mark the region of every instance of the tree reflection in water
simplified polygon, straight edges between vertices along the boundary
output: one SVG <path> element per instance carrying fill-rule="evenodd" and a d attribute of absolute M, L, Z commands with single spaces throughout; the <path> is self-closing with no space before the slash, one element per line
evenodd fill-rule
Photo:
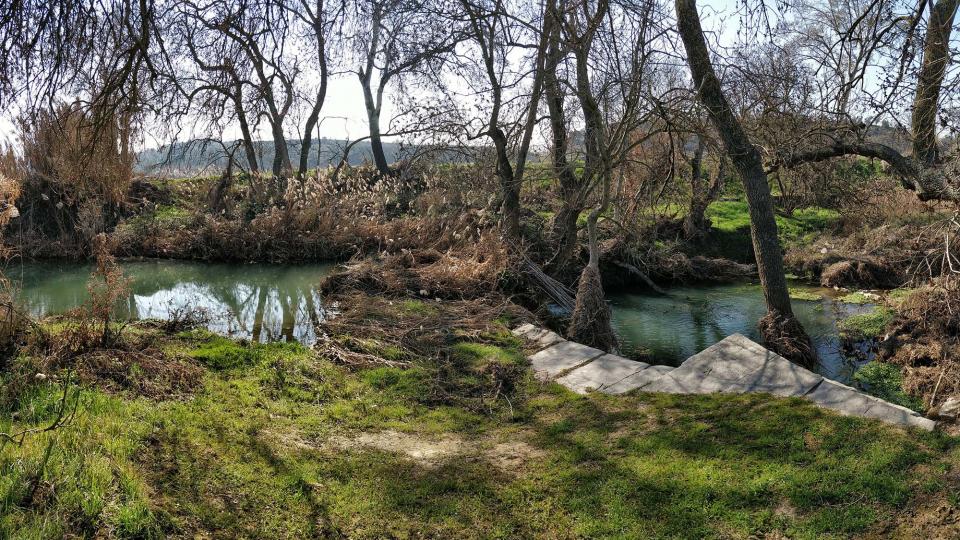
<path fill-rule="evenodd" d="M 326 313 L 315 285 L 334 268 L 331 264 L 316 265 L 211 264 L 176 261 L 139 261 L 122 263 L 125 271 L 134 280 L 130 296 L 118 312 L 118 316 L 136 319 L 168 317 L 172 310 L 186 306 L 207 310 L 211 317 L 210 330 L 258 341 L 297 341 L 309 344 L 316 340 L 316 327 Z M 22 278 L 22 300 L 32 313 L 39 316 L 64 312 L 80 304 L 86 297 L 85 285 L 91 266 L 51 263 L 30 263 L 8 269 L 9 276 Z"/>

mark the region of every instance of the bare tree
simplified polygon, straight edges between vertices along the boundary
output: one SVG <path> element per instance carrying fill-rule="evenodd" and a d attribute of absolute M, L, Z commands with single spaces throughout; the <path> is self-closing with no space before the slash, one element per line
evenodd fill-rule
<path fill-rule="evenodd" d="M 769 186 L 761 155 L 734 114 L 714 70 L 705 41 L 695 0 L 675 0 L 679 34 L 683 42 L 696 91 L 723 142 L 728 156 L 742 179 L 748 202 L 751 225 L 751 233 L 758 271 L 768 311 L 760 326 L 764 341 L 768 346 L 797 363 L 810 366 L 816 362 L 816 353 L 807 334 L 793 313 L 783 267 L 783 259 Z"/>
<path fill-rule="evenodd" d="M 502 224 L 506 236 L 514 241 L 520 239 L 520 190 L 534 132 L 538 119 L 538 107 L 543 87 L 547 32 L 536 32 L 537 20 L 523 21 L 517 5 L 512 5 L 502 0 L 460 0 L 469 25 L 467 43 L 473 47 L 470 54 L 460 54 L 455 69 L 468 72 L 474 68 L 483 74 L 474 81 L 474 92 L 489 100 L 486 117 L 482 121 L 482 127 L 468 135 L 471 139 L 487 138 L 492 142 L 495 155 L 495 168 L 501 191 Z M 532 59 L 518 55 L 523 48 L 533 48 Z M 515 56 L 532 65 L 530 70 L 517 65 Z M 530 80 L 529 92 L 519 91 L 523 80 Z M 538 14 L 538 21 L 546 21 L 542 14 Z"/>
<path fill-rule="evenodd" d="M 855 125 L 842 125 L 804 147 L 783 149 L 774 159 L 773 167 L 791 167 L 799 164 L 820 161 L 846 155 L 856 155 L 885 161 L 908 189 L 914 190 L 921 200 L 939 200 L 960 201 L 960 187 L 955 180 L 957 165 L 956 160 L 945 160 L 939 145 L 937 127 L 944 81 L 951 58 L 950 42 L 954 20 L 960 0 L 939 0 L 931 4 L 923 39 L 918 39 L 928 2 L 918 2 L 912 12 L 896 19 L 905 26 L 901 48 L 894 61 L 886 89 L 888 96 L 875 101 L 879 109 L 876 118 L 892 113 L 891 104 L 898 93 L 905 91 L 915 44 L 920 41 L 922 48 L 912 100 L 910 128 L 912 155 L 906 155 L 890 145 L 869 139 L 865 130 Z M 844 31 L 844 35 L 853 33 L 866 21 L 874 20 L 874 12 L 887 6 L 882 1 L 867 4 Z M 873 42 L 867 46 L 871 50 L 879 48 L 886 43 Z"/>
<path fill-rule="evenodd" d="M 657 132 L 657 111 L 651 89 L 656 88 L 652 58 L 657 54 L 656 42 L 662 35 L 656 2 L 579 2 L 556 0 L 548 3 L 547 15 L 553 22 L 544 25 L 548 43 L 545 61 L 544 90 L 547 99 L 553 147 L 552 152 L 554 169 L 560 179 L 563 207 L 555 219 L 561 220 L 559 238 L 576 243 L 576 220 L 582 208 L 589 204 L 594 205 L 586 220 L 588 260 L 580 276 L 569 332 L 573 339 L 607 349 L 615 347 L 616 341 L 610 326 L 609 308 L 606 304 L 599 270 L 600 254 L 598 223 L 610 207 L 615 171 L 626 162 L 631 150 Z M 574 167 L 569 144 L 573 121 L 582 124 L 582 167 Z M 562 242 L 560 249 L 573 251 Z"/>
<path fill-rule="evenodd" d="M 683 222 L 683 230 L 685 237 L 689 240 L 695 240 L 703 237 L 709 228 L 710 224 L 706 217 L 706 209 L 721 196 L 724 186 L 727 160 L 721 155 L 718 159 L 718 170 L 712 180 L 708 180 L 709 171 L 705 170 L 703 161 L 707 148 L 705 137 L 698 136 L 696 149 L 690 161 L 691 176 L 690 181 L 691 190 L 689 208 Z"/>
<path fill-rule="evenodd" d="M 394 175 L 383 148 L 383 130 L 380 122 L 387 87 L 404 76 L 436 71 L 463 38 L 453 19 L 449 15 L 446 3 L 438 0 L 358 0 L 355 4 L 350 23 L 354 50 L 358 58 L 354 71 L 361 85 L 368 124 L 370 145 L 375 165 L 380 173 L 386 175 Z"/>

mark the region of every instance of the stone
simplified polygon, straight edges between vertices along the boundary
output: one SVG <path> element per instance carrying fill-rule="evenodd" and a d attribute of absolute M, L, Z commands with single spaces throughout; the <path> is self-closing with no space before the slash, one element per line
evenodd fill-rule
<path fill-rule="evenodd" d="M 601 392 L 617 395 L 626 393 L 636 389 L 640 389 L 674 370 L 674 367 L 661 365 L 654 365 L 626 377 L 615 383 L 600 389 Z"/>
<path fill-rule="evenodd" d="M 914 411 L 906 408 L 863 393 L 853 388 L 825 378 L 821 383 L 804 397 L 821 407 L 832 409 L 844 415 L 878 419 L 886 422 L 907 427 L 915 427 L 929 431 L 934 430 L 935 422 L 920 415 Z"/>
<path fill-rule="evenodd" d="M 671 372 L 643 387 L 644 391 L 652 392 L 700 394 L 721 392 L 730 393 L 763 392 L 781 396 L 798 396 L 807 393 L 821 381 L 822 377 L 797 365 L 753 342 L 741 334 L 733 334 L 685 361 Z"/>
<path fill-rule="evenodd" d="M 538 345 L 544 348 L 551 346 L 565 340 L 563 337 L 552 331 L 547 330 L 541 334 L 535 339 Z"/>
<path fill-rule="evenodd" d="M 550 380 L 562 375 L 566 372 L 587 363 L 596 358 L 605 354 L 603 351 L 577 343 L 568 341 L 562 341 L 529 357 L 536 377 L 541 380 Z"/>
<path fill-rule="evenodd" d="M 605 387 L 616 383 L 642 370 L 648 369 L 650 365 L 643 362 L 634 361 L 611 354 L 606 354 L 577 369 L 558 379 L 557 382 L 578 393 L 584 394 L 593 390 L 601 390 Z"/>
<path fill-rule="evenodd" d="M 513 334 L 519 337 L 525 337 L 533 331 L 539 329 L 534 325 L 529 323 L 525 323 L 512 330 Z"/>
<path fill-rule="evenodd" d="M 939 419 L 956 422 L 960 414 L 960 396 L 950 396 L 938 407 L 936 415 Z"/>

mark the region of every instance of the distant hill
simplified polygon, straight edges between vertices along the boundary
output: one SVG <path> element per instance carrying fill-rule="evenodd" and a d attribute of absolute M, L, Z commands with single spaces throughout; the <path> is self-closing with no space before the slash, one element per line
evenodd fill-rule
<path fill-rule="evenodd" d="M 177 143 L 143 151 L 138 154 L 137 172 L 162 176 L 173 176 L 207 174 L 215 174 L 221 172 L 226 166 L 227 158 L 220 144 L 198 141 Z M 309 164 L 311 168 L 339 163 L 347 141 L 323 138 L 314 140 L 311 146 Z M 362 141 L 353 146 L 348 157 L 349 164 L 356 165 L 373 162 L 369 141 Z M 273 141 L 257 141 L 256 146 L 261 170 L 267 171 L 271 170 L 274 154 Z M 417 147 L 395 143 L 384 143 L 384 151 L 389 162 L 396 162 L 416 151 Z M 292 164 L 296 168 L 300 158 L 300 141 L 290 141 L 288 145 Z M 237 165 L 243 168 L 248 166 L 242 147 L 235 155 Z M 448 151 L 444 157 L 444 161 L 458 161 L 462 158 L 456 152 Z M 234 143 L 226 142 L 228 148 Z"/>

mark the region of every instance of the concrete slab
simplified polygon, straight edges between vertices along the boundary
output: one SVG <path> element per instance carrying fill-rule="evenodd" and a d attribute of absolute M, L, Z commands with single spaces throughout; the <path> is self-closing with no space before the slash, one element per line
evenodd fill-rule
<path fill-rule="evenodd" d="M 551 346 L 560 342 L 565 341 L 563 337 L 552 331 L 547 330 L 541 334 L 535 339 L 538 345 L 544 348 Z"/>
<path fill-rule="evenodd" d="M 513 334 L 519 337 L 526 337 L 530 333 L 538 329 L 536 326 L 530 323 L 526 323 L 519 326 L 512 330 Z"/>
<path fill-rule="evenodd" d="M 679 367 L 660 379 L 644 387 L 644 391 L 671 393 L 706 393 L 723 392 L 730 393 L 763 392 L 781 396 L 799 396 L 808 392 L 823 380 L 821 376 L 797 365 L 753 342 L 741 334 L 734 334 L 688 359 Z"/>
<path fill-rule="evenodd" d="M 871 398 L 876 400 L 876 403 L 866 412 L 864 416 L 870 418 L 875 418 L 888 423 L 897 424 L 907 427 L 914 427 L 928 431 L 932 431 L 936 425 L 935 421 L 922 416 L 914 411 L 878 398 Z"/>
<path fill-rule="evenodd" d="M 539 352 L 529 357 L 536 377 L 541 380 L 550 380 L 605 354 L 603 351 L 570 341 L 563 341 Z"/>
<path fill-rule="evenodd" d="M 801 396 L 809 392 L 824 380 L 822 376 L 800 366 L 748 339 L 737 340 L 742 347 L 754 353 L 754 361 L 758 363 L 759 369 L 749 373 L 737 381 L 728 391 L 743 392 L 766 393 L 784 397 Z"/>
<path fill-rule="evenodd" d="M 651 366 L 643 362 L 634 361 L 611 354 L 606 354 L 589 363 L 572 371 L 556 381 L 578 393 L 584 394 L 592 390 L 599 390 L 617 382 Z"/>
<path fill-rule="evenodd" d="M 853 388 L 825 378 L 822 383 L 805 396 L 819 406 L 834 410 L 844 415 L 878 419 L 893 424 L 909 427 L 915 427 L 929 431 L 934 430 L 935 422 L 909 409 L 863 393 Z"/>
<path fill-rule="evenodd" d="M 655 365 L 624 378 L 616 383 L 600 388 L 600 391 L 609 394 L 623 394 L 642 387 L 655 381 L 674 370 L 675 368 L 671 366 Z"/>
<path fill-rule="evenodd" d="M 832 409 L 845 415 L 862 416 L 875 404 L 871 398 L 853 388 L 825 378 L 821 384 L 804 396 L 819 406 Z"/>
<path fill-rule="evenodd" d="M 753 358 L 755 352 L 746 349 L 741 342 L 748 339 L 739 334 L 734 334 L 700 352 L 684 361 L 680 366 L 658 380 L 644 387 L 644 391 L 654 392 L 695 394 L 721 392 L 733 386 L 736 382 L 760 367 Z"/>
<path fill-rule="evenodd" d="M 524 337 L 531 341 L 537 341 L 541 337 L 549 333 L 549 330 L 539 327 L 535 327 L 535 329 L 527 333 Z"/>

